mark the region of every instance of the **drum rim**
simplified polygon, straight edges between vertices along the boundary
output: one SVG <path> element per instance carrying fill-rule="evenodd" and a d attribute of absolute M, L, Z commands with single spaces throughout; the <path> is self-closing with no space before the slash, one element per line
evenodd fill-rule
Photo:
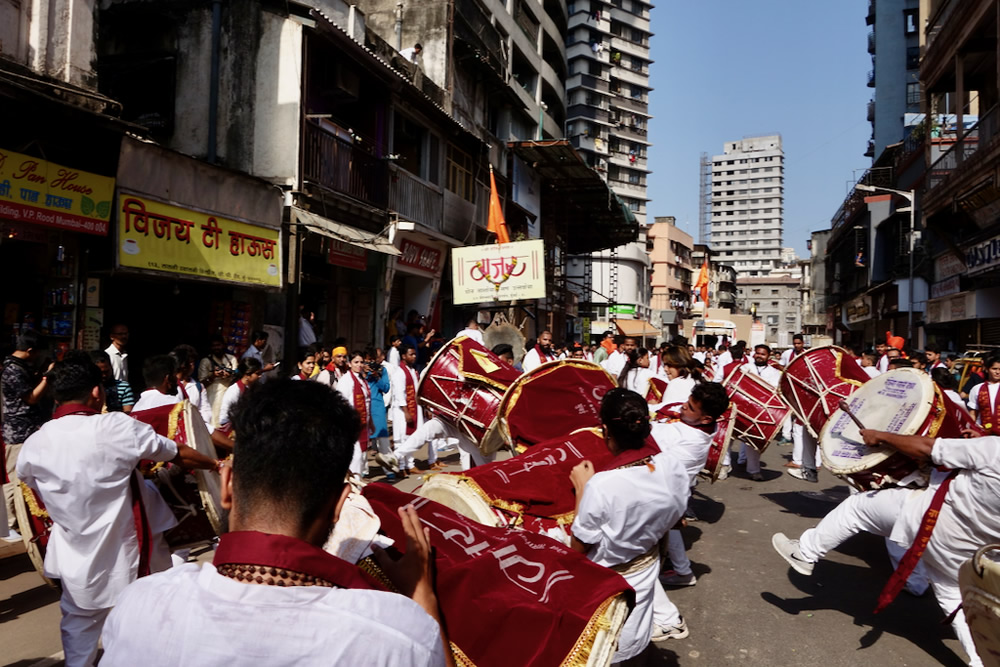
<path fill-rule="evenodd" d="M 440 473 L 429 476 L 425 482 L 416 490 L 415 494 L 441 504 L 460 514 L 458 510 L 439 499 L 431 498 L 424 493 L 428 488 L 432 491 L 439 488 L 453 490 L 462 488 L 464 484 L 476 501 L 475 506 L 472 502 L 467 503 L 478 516 L 466 517 L 483 525 L 498 527 L 503 527 L 488 496 L 482 488 L 471 478 L 459 473 Z M 515 513 L 517 517 L 514 523 L 520 523 L 524 508 L 519 509 L 512 508 L 502 508 Z M 489 516 L 494 523 L 485 523 L 481 517 Z"/>
<path fill-rule="evenodd" d="M 436 352 L 432 356 L 423 370 L 420 374 L 415 389 L 415 395 L 419 397 L 421 388 L 425 379 L 435 364 L 441 354 L 445 353 L 451 349 L 455 343 L 469 338 L 464 335 L 459 335 L 449 341 L 445 344 Z"/>
<path fill-rule="evenodd" d="M 531 379 L 552 371 L 563 366 L 573 366 L 588 370 L 598 369 L 610 380 L 613 389 L 619 385 L 611 374 L 597 363 L 581 359 L 575 359 L 571 358 L 546 362 L 520 376 L 507 390 L 501 400 L 496 419 L 499 426 L 500 433 L 506 443 L 514 450 L 515 444 L 511 435 L 508 420 L 509 412 L 516 406 L 524 385 Z"/>
<path fill-rule="evenodd" d="M 226 530 L 228 521 L 225 509 L 220 506 L 216 506 L 212 491 L 205 480 L 211 475 L 216 475 L 215 471 L 193 471 L 203 509 L 210 523 L 216 534 L 221 536 Z M 184 425 L 186 433 L 191 433 L 196 419 L 202 418 L 194 409 L 189 401 L 183 401 L 185 405 L 183 409 Z M 220 496 L 221 494 L 221 481 L 220 483 Z"/>
<path fill-rule="evenodd" d="M 832 443 L 833 437 L 830 432 L 839 416 L 844 412 L 838 408 L 829 418 L 821 431 L 820 440 L 820 449 L 823 463 L 833 474 L 846 475 L 868 471 L 899 453 L 896 449 L 884 445 L 876 451 L 870 451 L 852 466 L 844 467 L 834 464 L 827 454 L 827 443 Z M 929 404 L 922 401 L 917 404 L 921 411 L 919 419 L 911 422 L 912 428 L 898 432 L 903 435 L 912 435 L 924 426 L 932 415 L 935 405 L 943 395 L 927 374 L 913 368 L 899 368 L 875 377 L 870 380 L 875 381 L 893 374 L 900 375 L 911 375 L 923 382 L 930 383 L 934 399 Z M 943 421 L 945 411 L 941 410 L 932 423 L 935 434 Z"/>
<path fill-rule="evenodd" d="M 31 529 L 28 504 L 23 494 L 26 490 L 34 495 L 35 491 L 22 482 L 18 482 L 15 486 L 13 496 L 13 502 L 18 525 L 21 530 L 22 541 L 29 559 L 39 576 L 51 587 L 56 587 L 55 582 L 44 574 L 44 557 L 39 546 L 34 541 L 36 537 Z"/>
<path fill-rule="evenodd" d="M 784 390 L 787 384 L 789 391 L 796 386 L 791 379 L 785 380 L 792 366 L 812 353 L 819 352 L 832 351 L 836 360 L 835 370 L 838 378 L 844 383 L 855 385 L 855 390 L 865 384 L 867 380 L 860 381 L 845 377 L 842 371 L 843 361 L 849 356 L 849 351 L 838 345 L 826 345 L 809 349 L 793 358 L 783 369 L 777 388 L 779 394 L 782 399 L 789 407 L 796 418 L 800 420 L 814 438 L 819 438 L 820 434 L 814 430 L 809 419 L 797 409 L 798 400 L 794 401 L 788 399 Z M 832 414 L 827 416 L 827 420 L 832 419 Z"/>

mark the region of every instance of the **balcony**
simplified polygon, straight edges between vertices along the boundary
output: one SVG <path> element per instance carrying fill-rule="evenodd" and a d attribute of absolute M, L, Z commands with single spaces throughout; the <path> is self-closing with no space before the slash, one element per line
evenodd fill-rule
<path fill-rule="evenodd" d="M 588 151 L 604 155 L 608 155 L 608 148 L 609 144 L 605 137 L 586 135 L 588 134 L 579 134 L 569 138 L 571 145 L 575 148 L 581 151 Z"/>
<path fill-rule="evenodd" d="M 310 120 L 305 126 L 305 140 L 303 150 L 303 179 L 316 184 L 325 189 L 345 195 L 379 208 L 386 208 L 388 204 L 388 170 L 386 162 L 366 152 L 350 142 L 324 130 Z"/>
<path fill-rule="evenodd" d="M 609 80 L 587 74 L 579 73 L 570 76 L 566 83 L 566 89 L 571 90 L 578 88 L 583 88 L 611 95 L 609 89 Z"/>
<path fill-rule="evenodd" d="M 475 0 L 456 0 L 455 13 L 459 19 L 456 23 L 456 37 L 470 44 L 486 64 L 497 73 L 502 75 L 506 70 L 507 64 L 505 56 L 506 49 L 502 48 L 500 35 L 495 26 L 491 24 L 490 18 Z"/>
<path fill-rule="evenodd" d="M 867 87 L 873 88 L 876 86 L 875 73 L 874 68 L 868 72 L 867 79 Z"/>
<path fill-rule="evenodd" d="M 571 120 L 581 118 L 593 120 L 607 124 L 609 123 L 609 112 L 605 109 L 584 104 L 576 104 L 569 107 L 567 111 L 567 119 Z"/>
<path fill-rule="evenodd" d="M 870 30 L 867 37 L 868 49 L 868 53 L 874 55 L 876 52 L 876 39 L 875 30 Z"/>
<path fill-rule="evenodd" d="M 618 95 L 610 102 L 613 107 L 646 116 L 650 116 L 648 107 L 648 103 L 639 99 L 634 99 L 628 96 L 622 95 Z"/>
<path fill-rule="evenodd" d="M 610 41 L 611 50 L 616 50 L 631 55 L 635 55 L 647 60 L 650 58 L 650 50 L 648 46 L 631 41 L 623 37 L 613 36 Z"/>
<path fill-rule="evenodd" d="M 397 213 L 401 218 L 421 224 L 436 231 L 441 231 L 443 212 L 443 194 L 440 188 L 427 183 L 394 164 L 390 168 L 391 177 L 389 189 L 389 208 Z"/>
<path fill-rule="evenodd" d="M 874 25 L 876 18 L 876 0 L 869 0 L 868 11 L 866 18 L 866 25 Z"/>
<path fill-rule="evenodd" d="M 929 191 L 946 183 L 957 170 L 961 169 L 966 172 L 980 161 L 974 156 L 982 149 L 992 146 L 998 132 L 998 105 L 979 117 L 979 122 L 967 130 L 965 134 L 943 153 L 929 168 L 927 182 Z"/>
<path fill-rule="evenodd" d="M 611 135 L 626 139 L 643 143 L 648 145 L 647 131 L 645 128 L 629 125 L 623 122 L 617 126 L 613 126 L 610 131 Z"/>
<path fill-rule="evenodd" d="M 875 100 L 870 100 L 867 104 L 867 118 L 868 122 L 874 122 L 875 118 Z"/>

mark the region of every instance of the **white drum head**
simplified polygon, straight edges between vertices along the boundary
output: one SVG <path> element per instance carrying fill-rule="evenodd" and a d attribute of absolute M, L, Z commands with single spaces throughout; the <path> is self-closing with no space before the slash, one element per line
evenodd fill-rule
<path fill-rule="evenodd" d="M 500 520 L 487 500 L 473 488 L 468 479 L 457 475 L 445 474 L 436 474 L 430 476 L 423 485 L 416 490 L 416 495 L 441 503 L 462 515 L 479 523 L 497 528 L 502 525 Z"/>
<path fill-rule="evenodd" d="M 901 368 L 876 376 L 857 389 L 847 400 L 851 410 L 866 428 L 906 435 L 915 435 L 925 422 L 935 402 L 934 384 L 926 373 L 912 368 Z M 870 469 L 889 458 L 897 450 L 887 447 L 870 447 L 864 444 L 859 429 L 847 414 L 838 409 L 827 421 L 820 434 L 820 442 L 823 462 L 833 474 L 844 475 Z"/>

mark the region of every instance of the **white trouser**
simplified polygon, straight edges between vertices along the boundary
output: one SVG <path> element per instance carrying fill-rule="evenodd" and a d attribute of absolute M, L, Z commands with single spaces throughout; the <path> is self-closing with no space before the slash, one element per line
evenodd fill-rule
<path fill-rule="evenodd" d="M 818 469 L 821 460 L 819 456 L 818 443 L 808 430 L 801 425 L 797 425 L 793 428 L 798 430 L 798 437 L 794 440 L 800 445 L 801 458 L 795 462 L 799 463 L 804 469 Z"/>
<path fill-rule="evenodd" d="M 653 620 L 656 625 L 663 627 L 669 627 L 680 623 L 681 617 L 679 610 L 676 606 L 669 598 L 658 578 L 657 579 L 654 590 L 653 603 Z"/>
<path fill-rule="evenodd" d="M 803 426 L 793 419 L 788 419 L 786 423 L 794 422 L 791 427 L 793 447 L 792 454 L 792 462 L 801 466 L 803 462 L 803 451 L 804 447 L 803 438 Z"/>
<path fill-rule="evenodd" d="M 786 440 L 792 440 L 792 425 L 793 419 L 787 419 L 784 423 L 782 427 L 782 437 Z"/>
<path fill-rule="evenodd" d="M 374 438 L 377 451 L 384 457 L 392 454 L 393 452 L 389 436 L 382 436 L 380 437 Z M 392 471 L 382 467 L 383 474 L 388 474 Z"/>
<path fill-rule="evenodd" d="M 667 551 L 674 570 L 677 574 L 685 576 L 693 573 L 691 563 L 687 556 L 683 538 L 679 529 L 672 529 L 668 532 L 667 547 Z"/>
<path fill-rule="evenodd" d="M 455 429 L 457 434 L 458 445 L 460 457 L 461 470 L 465 471 L 475 466 L 480 466 L 494 461 L 495 457 L 495 452 L 487 456 L 483 454 L 475 444 Z"/>
<path fill-rule="evenodd" d="M 18 478 L 16 472 L 16 463 L 22 444 L 7 444 L 5 447 L 5 464 L 7 477 L 11 482 L 3 484 L 3 492 L 6 511 L 6 526 L 10 529 L 16 528 L 16 516 L 13 501 L 15 491 L 18 485 Z"/>
<path fill-rule="evenodd" d="M 746 462 L 746 470 L 748 474 L 760 473 L 761 469 L 760 460 L 761 455 L 759 451 L 752 447 L 741 441 L 739 455 L 737 461 L 741 463 Z"/>
<path fill-rule="evenodd" d="M 426 421 L 409 436 L 404 436 L 401 440 L 397 439 L 395 452 L 401 467 L 408 469 L 413 467 L 413 456 L 424 444 L 428 444 L 427 449 L 428 454 L 427 461 L 429 465 L 437 460 L 437 452 L 431 441 L 437 438 L 448 437 L 461 437 L 456 428 L 435 417 Z"/>
<path fill-rule="evenodd" d="M 855 534 L 862 531 L 885 537 L 891 534 L 894 526 L 912 489 L 906 488 L 893 488 L 856 494 L 849 497 L 828 514 L 817 526 L 804 532 L 800 538 L 800 551 L 805 559 L 814 562 Z M 939 605 L 946 615 L 951 614 L 961 603 L 961 597 L 957 582 L 957 572 L 952 573 L 952 578 L 946 580 L 934 568 L 928 567 L 927 572 Z M 983 664 L 979 659 L 963 612 L 959 611 L 951 623 L 965 651 L 970 657 L 970 665 L 979 666 Z"/>
<path fill-rule="evenodd" d="M 360 476 L 367 470 L 367 452 L 362 450 L 359 442 L 355 442 L 353 446 L 353 450 L 351 462 L 349 468 L 350 472 L 355 475 Z"/>
<path fill-rule="evenodd" d="M 91 667 L 94 663 L 98 649 L 98 644 L 105 621 L 111 609 L 107 608 L 94 610 L 82 609 L 75 604 L 67 590 L 63 589 L 60 604 L 62 615 L 60 627 L 66 667 Z"/>
<path fill-rule="evenodd" d="M 922 596 L 927 590 L 930 585 L 929 576 L 922 558 L 916 566 L 910 575 L 905 585 L 906 590 L 917 596 Z M 890 560 L 893 570 L 897 569 L 900 561 L 908 549 L 886 537 L 885 542 Z"/>

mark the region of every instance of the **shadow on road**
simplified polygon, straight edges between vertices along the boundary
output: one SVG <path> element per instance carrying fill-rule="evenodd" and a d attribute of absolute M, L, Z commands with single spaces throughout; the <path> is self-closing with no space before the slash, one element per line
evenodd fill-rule
<path fill-rule="evenodd" d="M 818 485 L 803 483 L 804 488 L 800 491 L 789 491 L 773 493 L 761 493 L 761 497 L 781 507 L 785 513 L 796 514 L 805 518 L 823 519 L 835 505 L 848 497 L 847 486 L 839 486 L 823 488 Z"/>
<path fill-rule="evenodd" d="M 698 521 L 710 524 L 714 524 L 721 520 L 726 510 L 725 504 L 707 496 L 696 488 L 692 490 L 689 506 L 698 518 Z"/>
<path fill-rule="evenodd" d="M 763 600 L 791 616 L 821 610 L 835 610 L 851 616 L 856 626 L 870 628 L 855 647 L 858 651 L 872 647 L 886 633 L 907 639 L 942 665 L 958 667 L 966 663 L 942 642 L 943 638 L 954 637 L 950 626 L 943 624 L 944 615 L 931 594 L 918 598 L 903 592 L 885 611 L 876 616 L 873 612 L 878 596 L 890 573 L 887 556 L 880 564 L 876 556 L 881 538 L 865 534 L 864 539 L 851 538 L 840 551 L 875 561 L 871 567 L 862 567 L 826 560 L 818 562 L 813 577 L 803 576 L 789 569 L 789 581 L 808 596 L 799 599 L 783 598 L 769 592 L 760 593 Z"/>
<path fill-rule="evenodd" d="M 17 593 L 10 597 L 0 601 L 0 624 L 10 621 L 23 614 L 59 601 L 60 595 L 58 590 L 45 584 L 40 585 L 27 591 Z"/>

